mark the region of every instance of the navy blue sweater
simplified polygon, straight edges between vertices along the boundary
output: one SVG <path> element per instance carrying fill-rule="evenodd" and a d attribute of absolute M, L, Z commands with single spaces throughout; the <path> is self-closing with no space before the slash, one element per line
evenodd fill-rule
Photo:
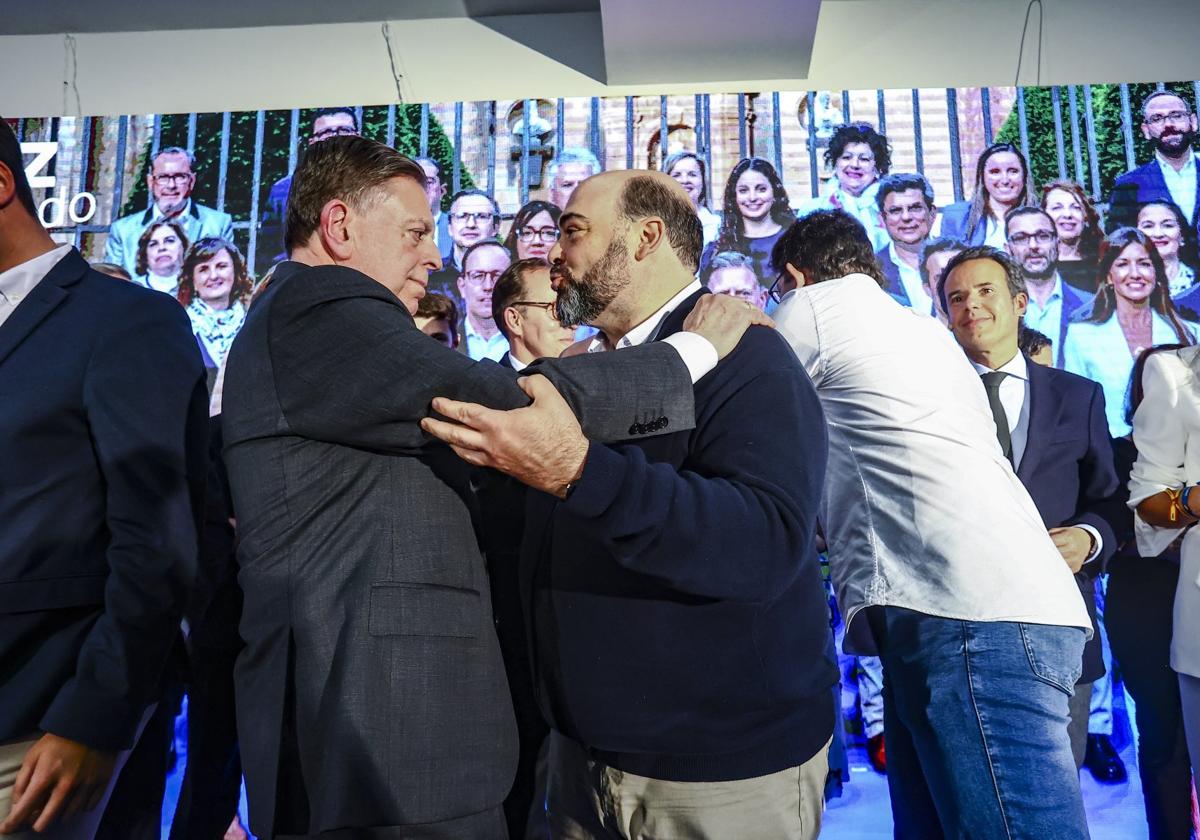
<path fill-rule="evenodd" d="M 826 426 L 814 387 L 784 341 L 772 330 L 755 326 L 730 355 L 696 385 L 696 429 L 623 444 L 591 446 L 583 476 L 566 502 L 531 493 L 523 550 L 523 571 L 529 599 L 535 680 L 543 711 L 555 729 L 587 746 L 598 760 L 629 773 L 678 781 L 719 781 L 760 776 L 803 763 L 821 749 L 833 731 L 835 666 L 826 656 L 829 626 L 813 535 L 826 462 Z M 702 291 L 677 308 L 664 323 L 660 338 L 679 330 Z"/>

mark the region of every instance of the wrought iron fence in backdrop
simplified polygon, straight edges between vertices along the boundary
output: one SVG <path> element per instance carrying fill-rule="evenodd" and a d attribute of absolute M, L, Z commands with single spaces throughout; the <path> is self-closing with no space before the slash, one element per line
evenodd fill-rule
<path fill-rule="evenodd" d="M 407 136 L 405 152 L 429 157 L 432 140 L 445 136 L 451 150 L 443 176 L 449 195 L 469 182 L 496 196 L 507 219 L 543 185 L 543 163 L 566 146 L 588 148 L 606 168 L 658 167 L 674 149 L 687 146 L 704 159 L 709 177 L 708 202 L 718 211 L 724 178 L 738 159 L 754 155 L 773 161 L 794 201 L 817 194 L 826 173 L 822 153 L 831 125 L 851 121 L 870 122 L 893 143 L 893 171 L 919 171 L 933 181 L 940 205 L 963 199 L 973 189 L 974 162 L 980 150 L 998 138 L 1017 141 L 1042 179 L 1071 178 L 1083 185 L 1100 207 L 1114 174 L 1136 166 L 1141 138 L 1134 135 L 1136 101 L 1129 84 L 1025 88 L 977 88 L 753 93 L 676 96 L 538 100 L 354 107 L 366 135 L 396 146 L 398 126 L 417 108 L 415 136 Z M 300 110 L 240 113 L 25 119 L 15 121 L 19 140 L 58 141 L 60 150 L 47 174 L 56 176 L 56 191 L 70 197 L 87 191 L 97 197 L 96 213 L 80 224 L 67 215 L 53 233 L 97 256 L 110 223 L 125 207 L 153 154 L 163 145 L 164 119 L 186 129 L 180 143 L 190 151 L 216 144 L 215 160 L 203 160 L 195 200 L 233 213 L 235 234 L 253 266 L 259 246 L 257 225 L 270 184 L 294 167 L 308 128 Z M 282 154 L 271 172 L 264 171 L 264 139 L 268 120 L 286 115 L 286 170 Z M 252 133 L 250 159 L 231 177 L 231 142 L 235 122 Z M 1200 81 L 1171 84 L 1171 88 L 1200 99 Z M 543 134 L 523 130 L 526 113 L 543 123 Z M 220 126 L 216 139 L 198 133 L 200 120 Z M 1166 88 L 1162 82 L 1133 86 L 1147 90 Z M 1108 142 L 1101 122 L 1107 113 L 1110 121 Z"/>

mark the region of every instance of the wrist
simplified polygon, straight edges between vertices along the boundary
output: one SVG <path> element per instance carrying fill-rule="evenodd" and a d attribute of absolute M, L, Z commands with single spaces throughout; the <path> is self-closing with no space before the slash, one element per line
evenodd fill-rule
<path fill-rule="evenodd" d="M 560 500 L 566 500 L 574 490 L 582 477 L 586 466 L 589 447 L 587 440 L 582 438 L 577 465 L 572 474 L 571 478 L 561 485 L 555 494 Z"/>

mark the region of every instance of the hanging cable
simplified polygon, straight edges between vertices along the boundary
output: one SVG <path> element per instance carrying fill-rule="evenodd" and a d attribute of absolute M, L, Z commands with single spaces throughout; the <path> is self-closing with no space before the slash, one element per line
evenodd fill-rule
<path fill-rule="evenodd" d="M 1037 51 L 1037 59 L 1035 84 L 1040 87 L 1041 79 L 1042 53 L 1044 22 L 1044 8 L 1041 0 L 1030 0 L 1027 7 L 1020 41 L 1018 58 L 1014 83 L 1014 87 L 1020 86 L 1020 74 L 1023 58 L 1023 54 L 1029 23 L 1030 15 L 1035 4 L 1037 5 L 1039 13 Z"/>
<path fill-rule="evenodd" d="M 391 39 L 389 22 L 384 21 L 381 26 L 381 31 L 386 47 L 390 65 L 391 72 L 396 90 L 397 101 L 400 105 L 404 103 L 404 97 L 402 89 L 402 84 L 403 76 L 399 73 Z"/>
<path fill-rule="evenodd" d="M 68 92 L 73 91 L 75 102 L 75 115 L 83 114 L 77 80 L 78 71 L 77 60 L 77 43 L 75 37 L 70 34 L 64 34 L 63 102 L 62 111 L 64 116 L 68 114 Z"/>

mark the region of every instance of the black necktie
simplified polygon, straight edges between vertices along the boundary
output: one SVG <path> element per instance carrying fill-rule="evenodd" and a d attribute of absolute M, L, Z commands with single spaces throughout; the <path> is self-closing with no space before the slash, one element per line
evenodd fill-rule
<path fill-rule="evenodd" d="M 997 430 L 997 438 L 1005 457 L 1012 463 L 1012 449 L 1011 434 L 1006 414 L 1000 398 L 1000 384 L 1008 374 L 998 371 L 992 371 L 981 376 L 987 391 L 988 399 Z"/>

